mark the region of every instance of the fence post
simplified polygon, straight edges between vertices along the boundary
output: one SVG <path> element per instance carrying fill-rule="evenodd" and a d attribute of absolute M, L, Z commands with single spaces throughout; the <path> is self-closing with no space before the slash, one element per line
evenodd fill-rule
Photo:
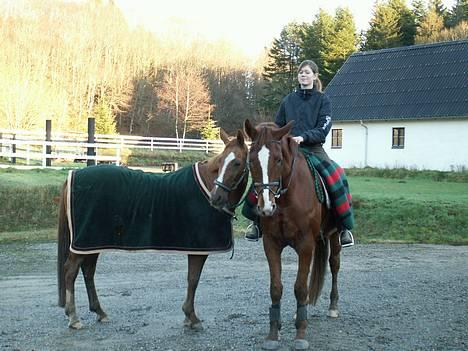
<path fill-rule="evenodd" d="M 51 155 L 52 146 L 51 145 L 47 145 L 47 142 L 50 142 L 51 140 L 51 131 L 52 127 L 51 120 L 46 120 L 46 156 L 45 156 L 46 158 L 45 163 L 46 167 L 50 167 L 52 159 L 48 157 L 47 156 L 50 155 Z"/>
<path fill-rule="evenodd" d="M 87 142 L 90 143 L 94 143 L 95 141 L 95 118 L 88 118 L 88 138 Z M 90 156 L 94 156 L 96 155 L 94 147 L 88 147 L 87 150 L 87 155 Z M 93 160 L 89 159 L 87 161 L 87 166 L 89 166 L 96 165 L 96 159 Z"/>
<path fill-rule="evenodd" d="M 16 153 L 16 144 L 14 143 L 12 143 L 12 155 L 15 155 Z M 12 164 L 16 164 L 16 157 L 12 156 L 11 158 L 11 162 Z M 12 140 L 16 140 L 16 134 L 13 134 L 12 136 Z"/>

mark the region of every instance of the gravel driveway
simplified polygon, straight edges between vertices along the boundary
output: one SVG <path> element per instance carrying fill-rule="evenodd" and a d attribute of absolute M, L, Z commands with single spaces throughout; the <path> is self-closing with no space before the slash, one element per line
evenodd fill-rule
<path fill-rule="evenodd" d="M 103 254 L 97 268 L 96 283 L 101 302 L 111 320 L 104 324 L 95 321 L 95 315 L 88 311 L 86 292 L 82 278 L 77 279 L 77 309 L 85 328 L 78 331 L 69 329 L 63 310 L 57 306 L 56 272 L 56 243 L 12 244 L 0 244 L 0 350 L 204 350 L 259 350 L 268 329 L 269 281 L 268 268 L 261 243 L 252 243 L 239 239 L 236 243 L 234 258 L 230 260 L 230 254 L 211 255 L 207 261 L 197 293 L 196 306 L 199 316 L 204 322 L 205 331 L 195 332 L 184 329 L 181 307 L 185 295 L 186 281 L 186 256 L 180 255 L 115 252 Z M 393 245 L 360 245 L 343 250 L 339 283 L 341 316 L 337 319 L 326 318 L 330 285 L 330 274 L 317 306 L 309 306 L 309 330 L 307 338 L 313 350 L 468 350 L 468 246 Z M 284 292 L 282 302 L 283 327 L 281 337 L 281 350 L 289 350 L 294 336 L 293 316 L 295 311 L 293 288 L 296 271 L 296 256 L 290 248 L 283 253 L 283 274 Z"/>

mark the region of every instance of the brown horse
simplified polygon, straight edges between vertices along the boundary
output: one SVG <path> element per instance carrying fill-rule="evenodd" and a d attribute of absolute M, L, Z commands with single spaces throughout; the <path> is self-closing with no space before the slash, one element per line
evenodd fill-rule
<path fill-rule="evenodd" d="M 255 127 L 246 119 L 244 127 L 247 134 L 252 140 L 249 155 L 249 167 L 255 192 L 258 198 L 256 210 L 260 216 L 260 223 L 263 234 L 263 244 L 270 271 L 270 293 L 272 304 L 270 310 L 270 330 L 263 345 L 263 349 L 276 350 L 279 346 L 279 331 L 281 327 L 280 308 L 283 287 L 281 280 L 281 253 L 286 246 L 292 247 L 298 255 L 298 271 L 294 287 L 294 291 L 297 302 L 297 310 L 295 322 L 296 330 L 294 350 L 303 350 L 308 348 L 309 344 L 305 339 L 307 324 L 307 304 L 315 304 L 322 289 L 328 256 L 332 274 L 331 300 L 328 315 L 332 317 L 338 317 L 338 303 L 337 276 L 339 269 L 341 248 L 333 216 L 318 200 L 315 192 L 314 179 L 306 160 L 295 141 L 288 134 L 292 126 L 291 122 L 280 129 L 273 123 L 263 123 Z M 311 269 L 310 279 L 308 287 L 309 274 Z M 328 248 L 330 242 L 330 258 Z"/>
<path fill-rule="evenodd" d="M 94 276 L 99 253 L 81 254 L 70 251 L 70 229 L 67 215 L 68 205 L 66 198 L 68 182 L 65 182 L 60 202 L 60 208 L 58 234 L 58 280 L 59 306 L 65 308 L 65 312 L 69 319 L 69 328 L 80 329 L 82 325 L 77 315 L 75 304 L 75 281 L 80 267 L 83 275 L 88 296 L 90 310 L 96 313 L 98 321 L 105 322 L 109 318 L 100 305 L 94 283 Z M 221 129 L 221 139 L 225 142 L 225 147 L 222 153 L 198 164 L 199 175 L 210 194 L 210 202 L 212 206 L 220 210 L 232 210 L 241 199 L 248 180 L 247 158 L 248 150 L 242 131 L 238 130 L 236 138 L 231 138 Z M 203 267 L 208 256 L 206 253 L 192 253 L 188 254 L 188 284 L 186 296 L 182 309 L 185 314 L 184 325 L 195 330 L 202 329 L 202 324 L 195 312 L 194 305 L 195 294 Z M 174 221 L 173 226 L 179 226 Z M 218 235 L 214 231 L 213 236 Z"/>

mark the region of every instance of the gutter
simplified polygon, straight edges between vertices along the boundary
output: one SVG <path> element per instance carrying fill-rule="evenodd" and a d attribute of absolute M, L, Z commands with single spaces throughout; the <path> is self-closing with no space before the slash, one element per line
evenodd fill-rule
<path fill-rule="evenodd" d="M 368 157 L 368 126 L 363 123 L 363 120 L 360 120 L 360 124 L 364 129 L 365 127 L 365 142 L 364 159 L 364 167 L 367 167 L 368 165 L 368 161 L 367 163 Z"/>

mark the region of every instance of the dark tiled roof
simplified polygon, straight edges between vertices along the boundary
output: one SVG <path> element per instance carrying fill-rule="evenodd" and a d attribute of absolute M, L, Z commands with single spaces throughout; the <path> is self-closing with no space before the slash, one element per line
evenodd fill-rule
<path fill-rule="evenodd" d="M 331 98 L 333 111 L 333 120 L 338 121 L 405 119 L 468 118 L 468 40 L 456 41 L 412 46 L 355 53 L 351 55 L 325 89 L 325 93 Z"/>

